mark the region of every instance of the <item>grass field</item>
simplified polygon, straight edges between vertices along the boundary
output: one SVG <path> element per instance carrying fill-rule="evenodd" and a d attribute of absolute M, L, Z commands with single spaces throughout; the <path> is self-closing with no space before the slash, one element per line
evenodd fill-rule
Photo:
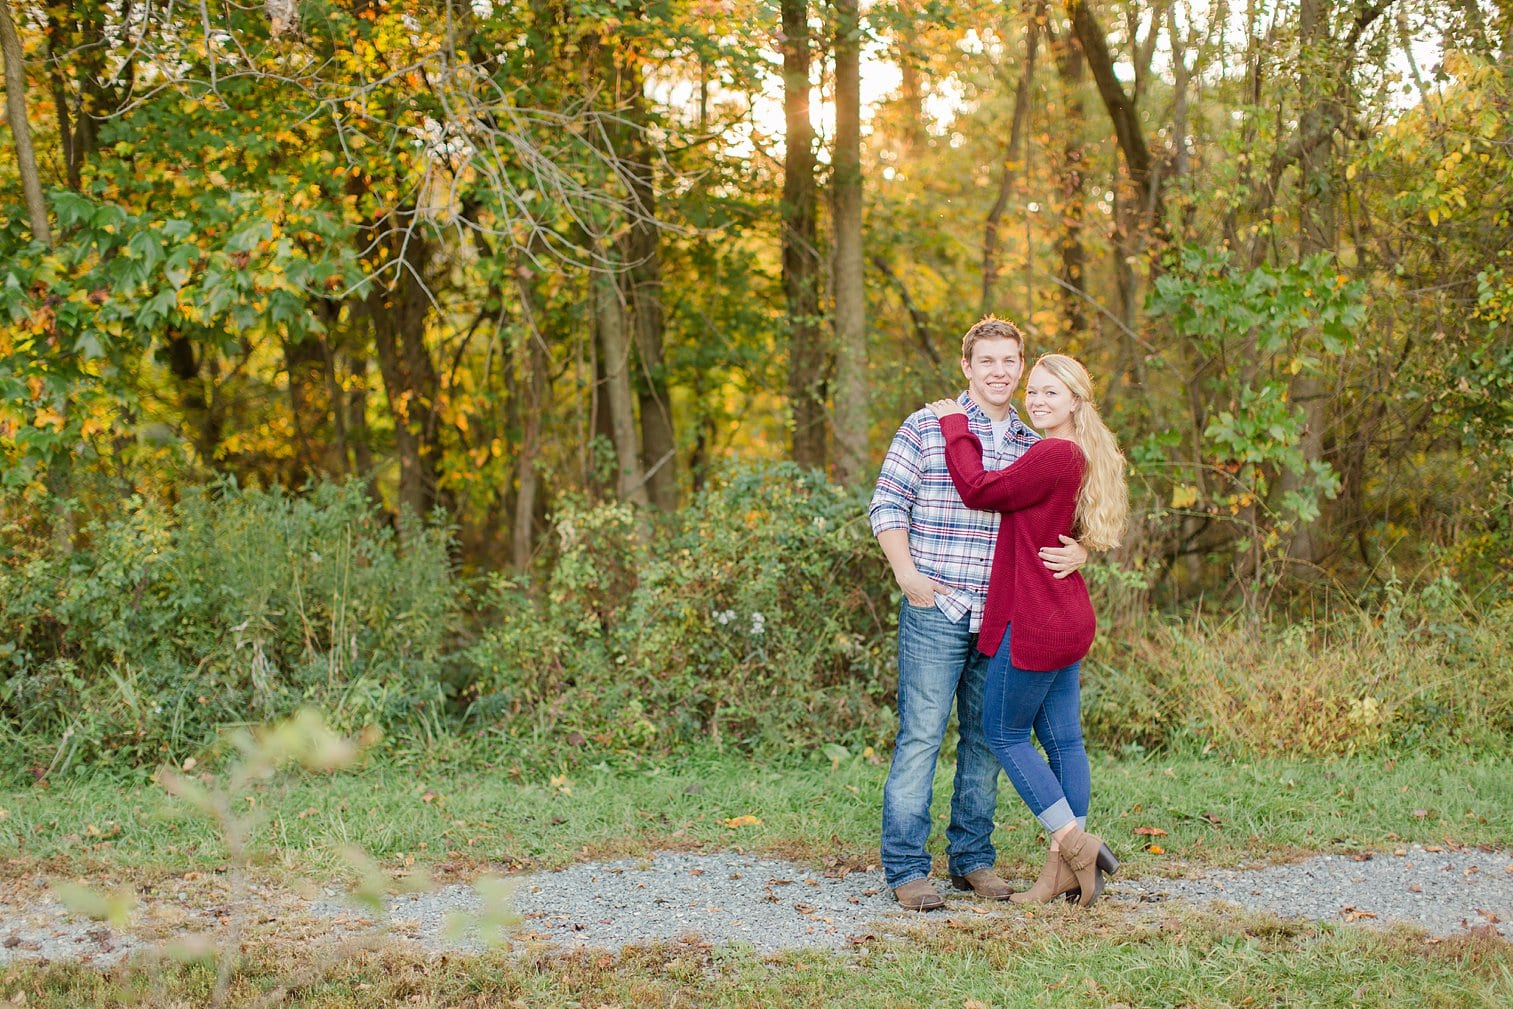
<path fill-rule="evenodd" d="M 706 751 L 667 763 L 585 770 L 570 779 L 517 780 L 504 770 L 376 765 L 332 774 L 298 774 L 233 795 L 233 805 L 256 823 L 255 844 L 263 855 L 308 873 L 336 867 L 329 856 L 342 844 L 355 843 L 382 861 L 462 859 L 506 866 L 560 866 L 588 856 L 636 853 L 650 848 L 707 845 L 861 861 L 874 858 L 885 763 L 874 757 L 770 763 Z M 1241 761 L 1192 755 L 1144 759 L 1095 758 L 1091 826 L 1115 841 L 1134 874 L 1157 872 L 1185 860 L 1225 866 L 1249 857 L 1285 857 L 1298 852 L 1390 847 L 1404 841 L 1513 845 L 1513 757 L 1462 755 L 1446 759 L 1415 757 L 1305 761 L 1276 758 Z M 143 774 L 73 777 L 48 788 L 0 791 L 0 852 L 6 857 L 86 869 L 92 866 L 165 872 L 213 866 L 227 856 L 212 825 Z M 1001 790 L 998 841 L 1003 860 L 1038 864 L 1040 842 L 1032 820 L 1006 783 Z M 1163 856 L 1143 852 L 1131 832 L 1138 825 L 1165 829 Z M 944 765 L 936 783 L 936 814 L 943 824 L 951 780 Z M 745 815 L 762 822 L 732 829 L 724 822 Z"/>
<path fill-rule="evenodd" d="M 849 954 L 776 957 L 682 944 L 631 949 L 619 956 L 525 954 L 424 960 L 389 951 L 359 954 L 332 965 L 308 962 L 308 950 L 255 946 L 244 951 L 224 1005 L 509 1007 L 796 1006 L 1326 1006 L 1506 1006 L 1513 997 L 1509 943 L 1480 935 L 1433 942 L 1406 929 L 1388 933 L 1171 908 L 1137 921 L 1103 907 L 1084 914 L 1057 906 L 1015 922 L 925 921 Z M 571 779 L 522 780 L 490 767 L 373 765 L 332 774 L 296 773 L 229 797 L 233 808 L 254 823 L 254 872 L 336 877 L 345 871 L 340 846 L 355 843 L 389 866 L 448 862 L 451 875 L 511 867 L 541 867 L 670 847 L 731 848 L 865 865 L 874 862 L 884 763 L 866 756 L 774 763 L 705 751 L 671 763 L 587 769 Z M 1289 858 L 1307 852 L 1389 848 L 1405 842 L 1513 845 L 1513 757 L 1484 756 L 1235 761 L 1194 754 L 1161 759 L 1095 759 L 1093 824 L 1114 842 L 1132 875 L 1185 872 L 1189 866 Z M 0 793 L 0 851 L 10 874 L 146 879 L 224 865 L 227 852 L 213 825 L 143 775 L 102 774 Z M 204 964 L 97 971 L 63 964 L 8 967 L 0 977 L 0 1001 L 37 1006 L 210 1004 L 216 972 Z M 1028 874 L 1041 855 L 1033 823 L 1005 785 L 997 837 L 1003 864 Z M 1139 826 L 1160 827 L 1162 853 L 1142 850 Z M 936 795 L 948 795 L 949 777 L 943 768 Z"/>

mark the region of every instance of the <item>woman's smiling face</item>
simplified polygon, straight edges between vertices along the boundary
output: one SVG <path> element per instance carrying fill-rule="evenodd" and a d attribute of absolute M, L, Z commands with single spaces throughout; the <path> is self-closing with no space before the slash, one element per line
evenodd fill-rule
<path fill-rule="evenodd" d="M 1065 384 L 1043 366 L 1036 366 L 1030 373 L 1025 395 L 1026 411 L 1032 424 L 1048 436 L 1070 437 L 1072 429 L 1072 420 L 1078 401 Z"/>

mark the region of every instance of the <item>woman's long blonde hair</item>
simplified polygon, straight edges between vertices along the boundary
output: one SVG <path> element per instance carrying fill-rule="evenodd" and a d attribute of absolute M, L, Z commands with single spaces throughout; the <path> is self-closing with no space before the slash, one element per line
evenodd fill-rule
<path fill-rule="evenodd" d="M 1091 380 L 1085 368 L 1075 359 L 1063 354 L 1047 354 L 1036 360 L 1035 367 L 1044 367 L 1069 389 L 1076 401 L 1072 417 L 1074 440 L 1084 454 L 1087 466 L 1079 490 L 1076 511 L 1077 537 L 1089 550 L 1108 550 L 1118 546 L 1125 532 L 1128 514 L 1128 500 L 1125 476 L 1126 462 L 1113 435 L 1101 418 L 1094 399 Z"/>

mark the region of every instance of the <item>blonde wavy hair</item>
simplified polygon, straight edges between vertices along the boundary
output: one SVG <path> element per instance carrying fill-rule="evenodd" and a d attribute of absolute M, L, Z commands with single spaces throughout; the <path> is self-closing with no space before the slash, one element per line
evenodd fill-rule
<path fill-rule="evenodd" d="M 1084 454 L 1087 465 L 1079 491 L 1075 516 L 1079 541 L 1089 550 L 1108 550 L 1118 546 L 1126 530 L 1128 514 L 1128 499 L 1125 475 L 1126 461 L 1115 439 L 1098 412 L 1089 374 L 1078 361 L 1064 354 L 1047 354 L 1036 360 L 1034 367 L 1043 367 L 1065 385 L 1076 401 L 1072 416 L 1074 440 Z"/>

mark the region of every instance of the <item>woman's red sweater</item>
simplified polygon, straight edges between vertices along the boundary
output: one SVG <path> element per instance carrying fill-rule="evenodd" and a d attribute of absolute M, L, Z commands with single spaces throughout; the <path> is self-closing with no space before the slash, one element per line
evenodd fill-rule
<path fill-rule="evenodd" d="M 1094 637 L 1096 622 L 1087 588 L 1079 572 L 1058 581 L 1037 556 L 1040 546 L 1059 546 L 1059 534 L 1071 535 L 1085 460 L 1080 448 L 1071 440 L 1043 438 L 1006 469 L 987 472 L 982 466 L 982 446 L 962 415 L 941 418 L 948 468 L 962 500 L 969 508 L 1002 512 L 978 645 L 982 654 L 995 655 L 1011 622 L 1010 660 L 1018 669 L 1053 672 L 1084 658 Z"/>

